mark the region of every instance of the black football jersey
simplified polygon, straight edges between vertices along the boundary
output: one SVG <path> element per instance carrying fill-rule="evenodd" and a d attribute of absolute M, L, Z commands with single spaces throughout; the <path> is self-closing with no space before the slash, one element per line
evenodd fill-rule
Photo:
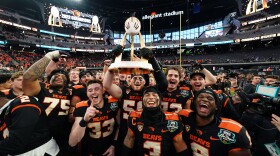
<path fill-rule="evenodd" d="M 57 140 L 59 139 L 68 140 L 69 135 L 71 130 L 71 125 L 68 121 L 68 114 L 70 107 L 70 102 L 71 96 L 69 92 L 66 88 L 62 91 L 58 91 L 58 90 L 53 88 L 48 84 L 44 83 L 40 83 L 41 89 L 39 93 L 36 97 L 38 98 L 40 103 L 42 104 L 49 119 L 51 132 L 55 139 Z"/>
<path fill-rule="evenodd" d="M 175 112 L 177 113 L 184 108 L 185 108 L 186 103 L 189 98 L 193 97 L 193 96 L 192 92 L 189 87 L 181 87 L 176 90 L 171 92 L 167 91 L 162 94 L 162 101 L 161 103 L 162 109 L 165 113 L 165 111 L 170 112 Z"/>
<path fill-rule="evenodd" d="M 172 153 L 173 141 L 174 138 L 179 134 L 183 132 L 183 126 L 177 114 L 169 112 L 163 113 L 163 120 L 151 126 L 152 125 L 145 125 L 145 121 L 141 116 L 142 111 L 133 111 L 130 115 L 128 121 L 128 127 L 133 133 L 135 137 L 136 146 L 137 154 L 139 156 L 168 156 L 173 155 L 176 153 Z"/>
<path fill-rule="evenodd" d="M 118 106 L 118 99 L 117 99 L 110 97 L 104 99 L 104 107 L 99 110 L 100 112 L 97 116 L 93 117 L 87 124 L 85 136 L 87 141 L 89 154 L 96 156 L 101 156 L 112 144 L 114 140 L 115 134 L 115 130 L 116 118 L 119 107 Z M 76 117 L 84 117 L 85 114 L 88 107 L 90 107 L 91 102 L 88 100 L 89 101 L 84 101 L 77 103 L 75 108 L 74 115 Z"/>
<path fill-rule="evenodd" d="M 220 118 L 216 117 L 211 123 L 205 126 L 201 127 L 196 126 L 195 118 L 195 114 L 193 111 L 184 109 L 179 112 L 179 114 L 184 125 L 185 130 L 184 131 L 184 139 L 187 144 L 188 148 L 192 151 L 193 155 L 200 156 L 227 156 L 231 151 L 235 151 L 247 149 L 251 148 L 251 142 L 250 137 L 246 129 L 242 125 L 235 121 L 230 119 L 224 118 Z"/>
<path fill-rule="evenodd" d="M 74 85 L 72 88 L 72 96 L 76 96 L 80 98 L 81 102 L 82 101 L 88 100 L 87 94 L 87 90 L 86 87 L 85 87 L 82 85 Z"/>
<path fill-rule="evenodd" d="M 0 141 L 8 137 L 8 131 L 7 126 L 4 119 L 5 115 L 5 113 L 8 107 L 4 107 L 6 108 L 3 108 L 1 112 L 0 113 L 1 113 L 0 116 Z"/>
<path fill-rule="evenodd" d="M 42 106 L 34 97 L 28 96 L 21 96 L 11 101 L 9 105 L 2 111 L 1 115 L 4 114 L 4 122 L 6 126 L 5 130 L 3 132 L 4 136 L 4 140 L 0 141 L 0 155 L 7 154 L 16 155 L 21 154 L 36 148 L 44 144 L 52 138 L 49 131 L 49 125 L 47 117 Z"/>
<path fill-rule="evenodd" d="M 127 120 L 129 116 L 130 112 L 138 110 L 142 110 L 142 98 L 143 92 L 141 91 L 135 91 L 129 88 L 127 88 L 123 86 L 122 89 L 123 94 L 121 99 L 120 102 L 120 132 L 118 136 L 118 140 L 119 144 L 122 144 L 125 137 L 127 133 Z"/>

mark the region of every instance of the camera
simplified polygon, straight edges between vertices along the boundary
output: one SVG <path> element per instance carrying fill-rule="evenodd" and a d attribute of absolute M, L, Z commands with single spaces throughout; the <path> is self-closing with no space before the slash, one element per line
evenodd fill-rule
<path fill-rule="evenodd" d="M 271 114 L 275 114 L 279 116 L 280 114 L 280 97 L 278 97 L 279 88 L 277 87 L 267 86 L 259 85 L 258 87 L 257 85 L 256 93 L 247 95 L 247 96 L 250 100 L 249 105 L 248 105 L 250 110 L 255 112 L 259 114 L 271 116 Z"/>

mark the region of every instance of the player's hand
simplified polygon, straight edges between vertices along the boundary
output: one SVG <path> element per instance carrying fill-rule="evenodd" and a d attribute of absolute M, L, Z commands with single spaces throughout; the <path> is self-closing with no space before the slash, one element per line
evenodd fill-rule
<path fill-rule="evenodd" d="M 202 64 L 200 63 L 196 63 L 191 66 L 194 68 L 199 68 L 201 70 L 205 69 L 204 68 Z"/>
<path fill-rule="evenodd" d="M 277 127 L 275 128 L 279 129 L 277 130 L 280 131 L 280 117 L 274 114 L 272 114 L 272 119 L 271 123 Z"/>
<path fill-rule="evenodd" d="M 141 56 L 145 59 L 149 60 L 150 59 L 154 57 L 154 55 L 151 49 L 145 48 L 145 47 L 141 49 L 140 50 Z"/>
<path fill-rule="evenodd" d="M 104 65 L 106 66 L 110 66 L 111 64 L 111 60 L 104 60 Z"/>
<path fill-rule="evenodd" d="M 115 148 L 112 144 L 106 151 L 103 155 L 106 156 L 114 156 L 115 150 Z"/>
<path fill-rule="evenodd" d="M 120 45 L 118 45 L 112 50 L 113 56 L 114 58 L 118 56 L 123 53 L 124 49 L 124 47 Z"/>
<path fill-rule="evenodd" d="M 64 51 L 60 51 L 56 50 L 57 51 L 53 51 L 46 54 L 45 56 L 50 59 L 54 61 L 54 62 L 58 62 L 60 57 L 65 58 L 70 56 L 70 54 L 69 53 Z"/>
<path fill-rule="evenodd" d="M 96 107 L 91 106 L 89 107 L 88 107 L 84 116 L 84 120 L 87 122 L 89 122 L 90 119 L 96 116 L 99 112 L 100 111 L 95 108 Z"/>

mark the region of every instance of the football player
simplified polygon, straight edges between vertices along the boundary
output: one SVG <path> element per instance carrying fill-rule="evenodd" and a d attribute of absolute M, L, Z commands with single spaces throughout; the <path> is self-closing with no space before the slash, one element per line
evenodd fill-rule
<path fill-rule="evenodd" d="M 141 156 L 151 155 L 164 156 L 168 156 L 172 155 L 171 148 L 174 144 L 174 146 L 178 155 L 183 156 L 187 156 L 187 147 L 182 137 L 183 127 L 182 123 L 181 123 L 177 114 L 169 112 L 165 113 L 162 112 L 160 106 L 161 98 L 161 94 L 156 87 L 151 86 L 146 88 L 143 94 L 143 111 L 134 111 L 129 115 L 128 122 L 128 131 L 125 138 L 122 156 L 136 155 Z M 131 153 L 134 143 L 136 146 L 137 154 Z"/>
<path fill-rule="evenodd" d="M 32 96 L 36 96 L 44 108 L 49 120 L 51 133 L 58 144 L 60 149 L 60 155 L 69 155 L 69 149 L 68 140 L 71 129 L 71 125 L 68 121 L 68 113 L 70 108 L 70 104 L 71 96 L 67 87 L 69 80 L 68 74 L 64 71 L 59 69 L 52 71 L 48 77 L 48 82 L 51 84 L 42 83 L 37 80 L 42 75 L 45 70 L 46 66 L 50 63 L 51 60 L 55 62 L 59 60 L 61 53 L 58 51 L 54 51 L 48 53 L 41 59 L 36 62 L 24 73 L 23 78 L 23 90 L 25 95 Z"/>
<path fill-rule="evenodd" d="M 1 75 L 0 84 L 0 91 L 4 93 L 9 91 L 11 88 L 11 81 L 10 79 L 12 75 L 12 72 L 10 71 L 1 69 L 0 71 Z"/>
<path fill-rule="evenodd" d="M 4 100 L 6 98 L 4 94 L 0 91 L 0 105 L 6 103 L 0 110 L 1 121 L 2 123 L 1 129 L 4 140 L 0 139 L 0 155 L 16 155 L 41 156 L 48 155 L 55 156 L 59 152 L 59 148 L 55 141 L 52 137 L 49 131 L 48 119 L 44 110 L 42 106 L 34 97 L 28 96 L 21 96 L 15 99 L 8 102 Z"/>
<path fill-rule="evenodd" d="M 76 104 L 76 107 L 74 112 L 75 120 L 70 136 L 69 141 L 70 146 L 74 147 L 76 145 L 85 137 L 87 142 L 87 155 L 102 156 L 102 155 L 113 156 L 115 152 L 115 145 L 119 129 L 116 129 L 116 125 L 119 125 L 118 103 L 118 99 L 112 98 L 113 97 L 106 98 L 102 97 L 104 92 L 102 83 L 98 80 L 90 80 L 87 85 L 87 95 L 90 100 L 80 102 Z M 81 152 L 85 153 L 84 151 Z"/>
<path fill-rule="evenodd" d="M 180 78 L 182 74 L 181 75 L 181 71 L 180 67 L 173 66 L 167 68 L 166 75 L 168 83 L 168 85 L 167 90 L 163 93 L 161 105 L 162 105 L 162 109 L 163 111 L 174 112 L 178 113 L 182 108 L 190 108 L 190 102 L 192 101 L 189 101 L 189 104 L 187 104 L 188 100 L 193 97 L 191 96 L 193 95 L 191 89 L 188 87 L 179 87 Z"/>
<path fill-rule="evenodd" d="M 242 125 L 235 121 L 230 119 L 224 118 L 220 118 L 218 114 L 221 108 L 219 101 L 218 95 L 214 91 L 210 89 L 205 89 L 198 91 L 194 98 L 194 105 L 195 103 L 194 111 L 186 109 L 180 111 L 179 114 L 184 125 L 185 131 L 184 138 L 187 144 L 189 149 L 192 150 L 193 155 L 202 156 L 250 156 L 251 141 L 248 133 L 246 129 Z"/>
<path fill-rule="evenodd" d="M 217 90 L 216 93 L 218 93 L 219 101 L 222 105 L 221 111 L 219 112 L 221 117 L 225 117 L 233 119 L 237 121 L 241 118 L 232 104 L 228 96 L 220 90 Z M 206 88 L 207 87 L 206 78 L 206 74 L 205 76 L 204 72 L 198 71 L 194 71 L 190 76 L 190 82 L 194 94 L 199 91 Z M 191 108 L 191 109 L 195 109 L 192 107 L 195 107 L 194 101 L 192 101 Z"/>
<path fill-rule="evenodd" d="M 142 108 L 142 98 L 144 86 L 146 82 L 143 76 L 144 75 L 132 75 L 129 87 L 125 86 L 120 87 L 114 84 L 113 83 L 114 73 L 110 71 L 107 71 L 104 78 L 103 85 L 106 91 L 112 96 L 119 99 L 120 103 L 120 132 L 118 140 L 118 146 L 120 146 L 116 149 L 120 151 L 117 151 L 117 154 L 121 154 L 121 147 L 124 139 L 127 132 L 127 120 L 130 112 L 136 110 L 141 110 Z M 145 48 L 141 49 L 142 56 L 148 60 L 152 65 L 154 70 L 154 74 L 157 85 L 157 87 L 161 91 L 165 91 L 167 86 L 167 82 L 164 73 L 163 73 L 159 64 L 153 55 L 151 50 L 147 49 L 148 48 Z M 117 46 L 113 51 L 114 55 L 118 55 L 123 52 L 123 47 L 119 46 Z"/>
<path fill-rule="evenodd" d="M 21 71 L 14 73 L 11 78 L 11 82 L 12 84 L 11 89 L 5 92 L 4 93 L 8 99 L 13 99 L 17 97 L 18 96 L 19 96 L 23 95 L 22 84 L 23 76 L 23 72 Z"/>

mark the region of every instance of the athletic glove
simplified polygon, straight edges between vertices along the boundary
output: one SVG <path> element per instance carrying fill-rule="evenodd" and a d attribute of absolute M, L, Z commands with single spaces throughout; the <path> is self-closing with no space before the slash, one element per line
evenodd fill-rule
<path fill-rule="evenodd" d="M 204 68 L 202 64 L 200 63 L 196 63 L 192 65 L 192 67 L 198 69 L 203 70 Z"/>
<path fill-rule="evenodd" d="M 55 62 L 58 62 L 60 57 L 65 58 L 70 56 L 70 54 L 69 53 L 64 51 L 60 51 L 56 50 L 57 51 L 53 51 L 46 54 L 45 56 Z"/>
<path fill-rule="evenodd" d="M 112 55 L 113 59 L 112 57 L 113 60 L 117 57 L 124 52 L 124 47 L 120 45 L 117 45 L 112 51 Z"/>
<path fill-rule="evenodd" d="M 149 60 L 150 59 L 154 57 L 154 55 L 152 51 L 153 50 L 151 50 L 147 48 L 144 48 L 140 49 L 141 56 L 145 59 Z"/>

